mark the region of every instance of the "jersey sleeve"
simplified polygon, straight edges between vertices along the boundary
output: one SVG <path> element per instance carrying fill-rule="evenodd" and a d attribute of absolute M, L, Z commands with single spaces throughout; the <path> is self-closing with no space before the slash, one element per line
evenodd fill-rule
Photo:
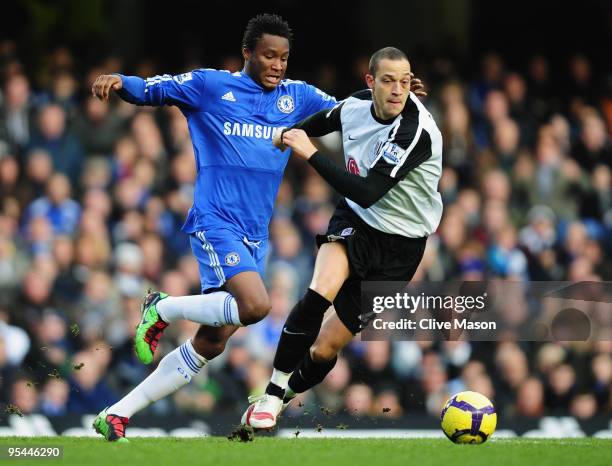
<path fill-rule="evenodd" d="M 324 179 L 342 195 L 355 202 L 363 208 L 368 208 L 380 199 L 392 188 L 399 182 L 399 178 L 392 178 L 374 171 L 369 171 L 366 177 L 362 177 L 351 173 L 335 164 L 327 157 L 317 151 L 308 161 Z"/>
<path fill-rule="evenodd" d="M 370 169 L 393 178 L 401 179 L 414 169 L 427 160 L 432 156 L 432 150 L 431 139 L 429 134 L 418 121 L 418 114 L 417 117 L 417 122 L 412 122 L 408 119 L 401 121 L 399 126 L 390 131 L 389 137 L 387 141 L 380 145 L 374 162 L 371 164 Z"/>
<path fill-rule="evenodd" d="M 303 91 L 303 96 L 301 108 L 301 120 L 315 113 L 334 107 L 338 102 L 334 97 L 329 95 L 312 85 L 306 84 Z"/>
<path fill-rule="evenodd" d="M 298 124 L 293 128 L 302 129 L 311 137 L 320 137 L 333 132 L 341 130 L 341 110 L 343 103 L 342 101 L 330 110 L 328 109 L 320 111 L 310 116 Z"/>
<path fill-rule="evenodd" d="M 206 81 L 206 74 L 203 69 L 172 76 L 167 74 L 143 79 L 138 77 L 118 75 L 122 78 L 122 89 L 118 91 L 118 95 L 125 101 L 138 105 L 158 106 L 165 105 L 175 105 L 181 108 L 193 110 L 199 108 L 202 100 L 202 96 Z"/>

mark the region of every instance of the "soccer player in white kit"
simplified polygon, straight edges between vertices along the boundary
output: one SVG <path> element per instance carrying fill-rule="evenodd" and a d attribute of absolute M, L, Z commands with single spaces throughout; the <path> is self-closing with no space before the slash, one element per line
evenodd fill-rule
<path fill-rule="evenodd" d="M 396 48 L 386 47 L 373 54 L 366 80 L 369 90 L 356 93 L 330 110 L 321 111 L 288 130 L 284 130 L 274 141 L 278 147 L 290 146 L 294 154 L 306 160 L 345 198 L 338 205 L 325 235 L 317 236 L 319 250 L 310 287 L 291 312 L 283 329 L 274 361 L 274 370 L 265 394 L 251 405 L 243 415 L 242 423 L 257 429 L 269 429 L 276 424 L 277 416 L 291 399 L 322 381 L 335 364 L 338 354 L 370 321 L 372 313 L 362 312 L 360 298 L 362 281 L 410 281 L 423 256 L 427 237 L 437 229 L 442 213 L 442 201 L 437 189 L 442 169 L 442 137 L 434 120 L 422 103 L 410 92 L 411 66 L 405 54 Z M 308 137 L 317 137 L 341 130 L 346 168 L 339 167 L 318 151 Z M 323 321 L 324 313 L 333 304 L 335 310 Z"/>

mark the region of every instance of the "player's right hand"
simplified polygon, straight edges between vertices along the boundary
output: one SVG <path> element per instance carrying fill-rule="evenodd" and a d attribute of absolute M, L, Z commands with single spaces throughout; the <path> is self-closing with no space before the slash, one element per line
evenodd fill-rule
<path fill-rule="evenodd" d="M 92 86 L 92 92 L 93 96 L 98 98 L 101 100 L 108 100 L 110 93 L 111 89 L 116 91 L 122 88 L 122 80 L 120 76 L 116 75 L 99 75 L 96 79 Z"/>

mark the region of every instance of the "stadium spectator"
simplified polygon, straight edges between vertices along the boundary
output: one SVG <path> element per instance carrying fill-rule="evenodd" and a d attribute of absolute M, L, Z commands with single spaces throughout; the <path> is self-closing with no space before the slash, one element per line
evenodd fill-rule
<path fill-rule="evenodd" d="M 28 146 L 33 130 L 32 114 L 34 109 L 31 95 L 30 84 L 26 76 L 22 74 L 15 74 L 7 79 L 4 85 L 3 93 L 4 101 L 0 114 L 0 139 L 8 143 L 10 148 L 15 151 L 21 152 Z"/>
<path fill-rule="evenodd" d="M 102 343 L 97 348 L 94 344 L 85 351 L 78 352 L 73 356 L 72 360 L 79 369 L 75 369 L 71 371 L 71 376 L 69 380 L 70 386 L 70 394 L 68 402 L 68 411 L 73 414 L 87 414 L 93 409 L 101 409 L 115 402 L 117 398 L 115 394 L 108 386 L 104 376 L 110 359 L 110 354 L 106 355 L 110 350 L 105 349 Z"/>
<path fill-rule="evenodd" d="M 67 177 L 61 174 L 55 174 L 48 181 L 47 186 L 46 195 L 33 201 L 26 209 L 24 214 L 25 218 L 25 228 L 28 229 L 32 220 L 41 217 L 46 218 L 52 227 L 55 234 L 66 234 L 74 232 L 80 218 L 81 208 L 79 204 L 75 200 L 71 198 L 71 186 Z"/>
<path fill-rule="evenodd" d="M 62 416 L 67 414 L 67 406 L 69 395 L 70 387 L 65 380 L 50 377 L 42 388 L 40 395 L 40 412 L 49 417 Z"/>
<path fill-rule="evenodd" d="M 344 407 L 344 394 L 350 384 L 351 370 L 346 358 L 340 357 L 332 370 L 322 383 L 316 386 L 313 390 L 317 399 L 321 405 L 333 411 L 337 411 Z"/>
<path fill-rule="evenodd" d="M 20 327 L 12 325 L 8 322 L 9 314 L 5 310 L 0 308 L 0 338 L 2 341 L 2 356 L 0 357 L 3 361 L 2 366 L 19 367 L 23 362 L 31 346 L 31 340 L 27 333 Z"/>
<path fill-rule="evenodd" d="M 38 409 L 39 399 L 39 394 L 35 381 L 30 378 L 23 376 L 19 376 L 15 378 L 10 386 L 10 390 L 9 403 L 17 408 L 17 413 L 24 415 L 35 413 Z"/>
<path fill-rule="evenodd" d="M 81 143 L 84 151 L 88 157 L 95 156 L 108 156 L 112 151 L 116 140 L 120 135 L 123 128 L 123 121 L 116 113 L 111 110 L 109 103 L 90 96 L 83 102 L 82 111 L 77 114 L 74 125 L 74 133 Z"/>
<path fill-rule="evenodd" d="M 348 413 L 353 416 L 359 417 L 371 414 L 374 406 L 373 391 L 369 385 L 361 383 L 363 384 L 354 384 L 349 386 L 346 391 L 345 398 L 345 408 Z"/>
<path fill-rule="evenodd" d="M 544 399 L 544 387 L 542 383 L 538 378 L 532 377 L 524 380 L 518 388 L 516 404 L 516 414 L 521 416 L 537 418 L 542 416 L 545 412 Z"/>
<path fill-rule="evenodd" d="M 73 185 L 77 185 L 79 176 L 83 162 L 83 154 L 79 140 L 71 133 L 66 129 L 66 114 L 64 109 L 58 104 L 48 104 L 40 109 L 37 118 L 38 123 L 36 132 L 32 137 L 29 145 L 30 149 L 42 149 L 46 151 L 51 155 L 54 169 L 66 175 L 70 180 Z"/>

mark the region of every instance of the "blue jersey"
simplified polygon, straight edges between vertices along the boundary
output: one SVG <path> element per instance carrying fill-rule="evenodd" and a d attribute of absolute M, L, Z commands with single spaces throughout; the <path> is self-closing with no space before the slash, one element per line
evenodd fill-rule
<path fill-rule="evenodd" d="M 216 228 L 229 229 L 251 240 L 266 239 L 276 196 L 290 152 L 277 150 L 272 143 L 274 128 L 292 126 L 312 114 L 335 105 L 336 100 L 318 89 L 301 81 L 283 80 L 274 90 L 268 91 L 242 71 L 234 73 L 209 69 L 202 69 L 175 76 L 166 75 L 145 79 L 122 76 L 123 87 L 119 92 L 120 98 L 138 105 L 177 105 L 187 119 L 195 154 L 197 171 L 193 204 L 182 230 L 188 233 Z"/>

